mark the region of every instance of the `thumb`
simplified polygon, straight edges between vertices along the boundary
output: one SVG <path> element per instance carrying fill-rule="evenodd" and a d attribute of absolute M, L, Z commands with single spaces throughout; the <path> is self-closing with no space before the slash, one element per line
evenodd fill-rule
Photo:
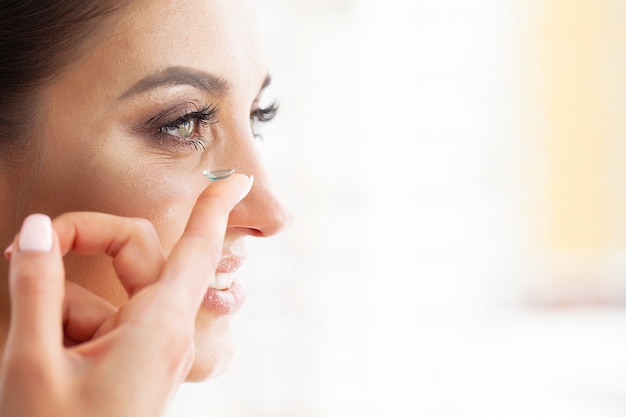
<path fill-rule="evenodd" d="M 11 313 L 10 326 L 6 348 L 15 349 L 19 352 L 36 352 L 40 355 L 54 352 L 62 347 L 62 315 L 64 291 L 64 268 L 56 234 L 53 230 L 50 217 L 42 214 L 32 214 L 25 219 L 20 232 L 11 249 L 11 260 L 9 272 L 9 288 L 11 300 Z"/>

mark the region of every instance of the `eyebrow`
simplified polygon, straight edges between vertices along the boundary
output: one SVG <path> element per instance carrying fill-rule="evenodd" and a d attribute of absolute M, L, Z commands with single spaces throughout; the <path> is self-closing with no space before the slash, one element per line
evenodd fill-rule
<path fill-rule="evenodd" d="M 229 82 L 222 78 L 204 71 L 188 67 L 175 66 L 170 67 L 141 79 L 120 96 L 121 100 L 156 88 L 181 85 L 188 85 L 212 94 L 223 96 L 231 89 Z"/>
<path fill-rule="evenodd" d="M 261 87 L 260 91 L 262 91 L 271 84 L 271 75 L 269 74 L 267 74 Z"/>

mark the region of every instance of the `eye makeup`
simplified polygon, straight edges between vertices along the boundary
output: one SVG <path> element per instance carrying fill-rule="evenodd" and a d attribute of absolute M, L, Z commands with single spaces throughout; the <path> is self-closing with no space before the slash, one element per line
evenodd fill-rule
<path fill-rule="evenodd" d="M 262 140 L 263 137 L 260 131 L 260 124 L 268 122 L 273 120 L 276 115 L 278 111 L 279 107 L 278 103 L 274 102 L 268 106 L 263 108 L 253 108 L 250 114 L 250 125 L 252 133 L 254 138 Z"/>
<path fill-rule="evenodd" d="M 144 136 L 150 145 L 172 154 L 183 154 L 189 151 L 206 151 L 212 140 L 210 125 L 217 123 L 220 110 L 220 106 L 199 100 L 190 100 L 172 104 L 159 111 L 155 109 L 156 114 L 149 118 L 143 123 L 135 125 L 136 132 Z M 259 107 L 260 97 L 257 97 L 252 104 L 249 116 L 250 130 L 254 138 L 262 141 L 261 125 L 272 120 L 277 114 L 279 107 L 278 103 L 273 102 L 263 107 Z"/>
<path fill-rule="evenodd" d="M 260 122 L 268 122 L 272 120 L 276 115 L 280 106 L 277 102 L 273 102 L 268 106 L 264 108 L 258 108 L 254 109 L 251 113 L 251 118 L 253 118 Z"/>
<path fill-rule="evenodd" d="M 205 130 L 209 126 L 217 122 L 217 116 L 219 112 L 218 106 L 209 104 L 199 105 L 196 103 L 184 103 L 167 109 L 150 118 L 144 125 L 143 131 L 148 133 L 151 141 L 159 146 L 172 151 L 192 150 L 201 151 L 205 150 L 208 145 L 208 141 Z"/>

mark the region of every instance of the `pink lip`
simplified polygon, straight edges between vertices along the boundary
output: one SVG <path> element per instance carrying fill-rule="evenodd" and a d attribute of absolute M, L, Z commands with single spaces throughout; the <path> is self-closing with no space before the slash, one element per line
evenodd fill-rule
<path fill-rule="evenodd" d="M 245 301 L 245 290 L 242 284 L 234 280 L 230 288 L 225 290 L 219 290 L 211 288 L 208 289 L 203 299 L 202 306 L 214 314 L 220 316 L 234 314 L 240 309 Z M 240 256 L 226 255 L 220 261 L 216 273 L 235 273 L 243 262 L 244 258 Z"/>
<path fill-rule="evenodd" d="M 243 256 L 225 255 L 220 261 L 217 268 L 216 273 L 233 273 L 237 271 L 245 259 Z"/>

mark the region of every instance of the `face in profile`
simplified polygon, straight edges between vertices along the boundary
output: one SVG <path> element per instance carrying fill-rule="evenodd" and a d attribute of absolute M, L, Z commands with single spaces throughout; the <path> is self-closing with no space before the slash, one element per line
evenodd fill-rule
<path fill-rule="evenodd" d="M 152 222 L 167 254 L 181 235 L 196 198 L 209 183 L 201 171 L 234 168 L 241 173 L 256 177 L 251 193 L 231 212 L 224 242 L 223 256 L 218 269 L 217 286 L 230 288 L 209 290 L 196 319 L 196 359 L 188 380 L 204 379 L 222 366 L 230 351 L 229 318 L 243 303 L 244 289 L 236 281 L 236 270 L 247 256 L 244 241 L 247 236 L 263 237 L 275 234 L 288 222 L 289 216 L 267 174 L 259 157 L 257 136 L 263 122 L 271 119 L 276 109 L 272 106 L 261 106 L 261 95 L 269 80 L 268 69 L 258 44 L 256 16 L 246 0 L 137 0 L 118 12 L 111 26 L 97 34 L 63 75 L 44 88 L 41 106 L 45 117 L 37 128 L 35 159 L 18 192 L 24 213 L 41 212 L 54 216 L 69 211 L 99 211 L 125 216 L 146 218 Z M 76 282 L 116 305 L 123 303 L 127 298 L 106 257 L 67 256 L 66 265 L 68 279 Z"/>

